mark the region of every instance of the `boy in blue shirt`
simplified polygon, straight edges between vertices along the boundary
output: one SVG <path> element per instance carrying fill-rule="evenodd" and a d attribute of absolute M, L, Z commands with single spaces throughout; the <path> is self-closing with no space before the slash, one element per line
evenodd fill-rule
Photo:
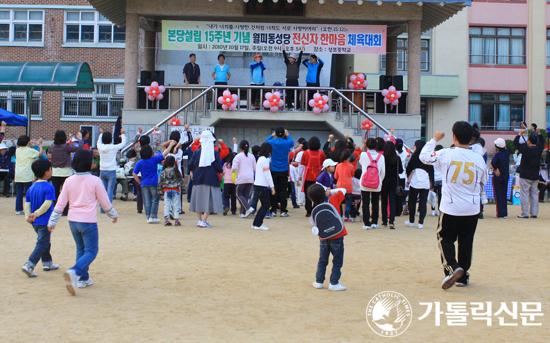
<path fill-rule="evenodd" d="M 322 69 L 325 63 L 313 53 L 309 58 L 302 61 L 303 65 L 307 67 L 308 70 L 306 78 L 306 87 L 320 87 L 320 74 Z M 314 91 L 308 90 L 307 95 L 308 102 L 313 97 Z M 308 106 L 309 110 L 313 108 Z"/>
<path fill-rule="evenodd" d="M 29 277 L 35 277 L 38 275 L 33 271 L 37 263 L 41 258 L 44 272 L 58 269 L 59 265 L 53 263 L 50 253 L 51 246 L 50 241 L 51 233 L 47 227 L 49 219 L 54 207 L 53 203 L 56 199 L 54 186 L 47 182 L 51 177 L 52 173 L 51 164 L 48 160 L 38 159 L 31 166 L 33 172 L 38 179 L 36 183 L 30 187 L 26 194 L 25 207 L 25 214 L 27 222 L 32 224 L 34 229 L 38 236 L 35 248 L 28 260 L 23 266 L 22 271 Z"/>
<path fill-rule="evenodd" d="M 257 86 L 265 86 L 265 80 L 264 71 L 266 67 L 262 60 L 263 56 L 257 53 L 254 57 L 254 61 L 249 64 L 251 76 L 250 85 Z M 251 109 L 254 109 L 254 104 L 258 97 L 259 99 L 260 89 L 251 89 Z"/>
<path fill-rule="evenodd" d="M 231 75 L 229 66 L 225 65 L 225 57 L 223 54 L 219 54 L 218 57 L 219 64 L 215 66 L 213 71 L 212 76 L 215 82 L 215 85 L 227 85 Z M 217 105 L 217 109 L 221 109 L 222 105 L 218 103 Z M 221 94 L 219 90 L 217 91 Z"/>

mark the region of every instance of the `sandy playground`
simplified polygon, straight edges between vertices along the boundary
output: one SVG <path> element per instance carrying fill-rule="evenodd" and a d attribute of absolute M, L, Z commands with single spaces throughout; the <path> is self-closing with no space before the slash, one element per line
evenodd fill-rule
<path fill-rule="evenodd" d="M 290 211 L 290 217 L 265 220 L 270 231 L 255 231 L 250 228 L 252 220 L 220 215 L 210 217 L 213 228 L 197 228 L 195 213 L 182 215 L 183 226 L 178 228 L 146 224 L 144 215 L 137 215 L 134 202 L 114 201 L 120 216 L 118 224 L 111 224 L 106 215 L 99 216 L 100 244 L 99 254 L 89 271 L 95 285 L 79 291 L 76 297 L 66 292 L 62 272 L 74 264 L 75 246 L 64 216 L 52 237 L 52 257 L 62 266 L 59 271 L 43 272 L 40 263 L 37 267 L 38 278 L 29 279 L 20 270 L 34 247 L 36 236 L 30 225 L 14 213 L 14 199 L 0 199 L 0 249 L 2 256 L 0 267 L 0 342 L 357 342 L 380 341 L 411 342 L 547 342 L 550 333 L 549 320 L 550 274 L 547 269 L 550 240 L 550 204 L 542 204 L 539 219 L 518 220 L 519 206 L 509 206 L 510 217 L 506 220 L 493 219 L 495 204 L 486 206 L 485 217 L 479 224 L 474 244 L 474 256 L 470 286 L 443 291 L 440 287 L 443 276 L 436 239 L 437 217 L 427 217 L 424 229 L 405 228 L 403 217 L 396 219 L 397 230 L 381 229 L 363 231 L 360 223 L 348 223 L 341 282 L 349 289 L 344 292 L 331 292 L 327 289 L 329 273 L 323 290 L 313 289 L 319 245 L 303 209 Z M 419 302 L 442 302 L 442 308 L 446 302 L 491 302 L 497 309 L 500 302 L 542 302 L 542 327 L 523 327 L 519 318 L 517 327 L 500 326 L 495 316 L 491 328 L 483 321 L 468 320 L 466 328 L 448 326 L 444 315 L 440 326 L 436 328 L 433 310 L 427 318 L 419 320 L 427 308 Z M 384 338 L 374 333 L 366 323 L 366 307 L 372 297 L 383 290 L 402 293 L 412 305 L 413 317 L 410 327 L 398 337 Z"/>

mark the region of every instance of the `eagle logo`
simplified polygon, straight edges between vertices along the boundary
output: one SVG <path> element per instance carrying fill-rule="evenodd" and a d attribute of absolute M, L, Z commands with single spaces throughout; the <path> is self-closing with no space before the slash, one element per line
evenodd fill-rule
<path fill-rule="evenodd" d="M 386 337 L 391 337 L 398 336 L 406 330 L 412 321 L 412 309 L 410 304 L 406 298 L 399 293 L 390 291 L 388 292 L 382 292 L 374 296 L 369 303 L 367 309 L 367 321 L 372 330 L 379 335 Z"/>

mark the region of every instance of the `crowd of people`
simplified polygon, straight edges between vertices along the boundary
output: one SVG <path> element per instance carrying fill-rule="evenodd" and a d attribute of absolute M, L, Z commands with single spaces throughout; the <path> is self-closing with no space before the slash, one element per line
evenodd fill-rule
<path fill-rule="evenodd" d="M 358 146 L 350 136 L 338 141 L 332 134 L 324 144 L 316 137 L 294 141 L 287 129 L 279 127 L 259 146 L 251 146 L 247 140 L 233 139 L 233 150 L 208 130 L 193 138 L 189 126 L 184 126 L 184 136 L 174 130 L 165 143 L 158 128 L 154 127 L 152 139 L 140 129 L 130 145 L 120 119 L 111 132 L 101 130 L 95 148 L 90 148 L 88 132 L 84 129 L 73 137 L 58 129 L 45 158 L 41 139 L 35 143 L 25 134 L 10 148 L 0 144 L 0 169 L 13 170 L 17 196 L 15 207 L 16 214 L 25 216 L 38 235 L 36 247 L 21 270 L 33 278 L 37 262 L 41 259 L 44 271 L 59 269 L 50 256 L 50 234 L 62 216 L 67 216 L 77 249 L 77 263 L 65 273 L 69 293 L 76 294 L 77 289 L 93 285 L 88 269 L 98 252 L 97 202 L 115 224 L 119 216 L 112 205 L 118 182 L 122 185 L 122 200 L 126 201 L 131 186 L 139 214 L 145 210 L 146 224 L 159 224 L 158 213 L 161 197 L 164 201 L 164 226 L 182 226 L 180 218 L 185 187 L 190 211 L 197 213 L 197 227 L 213 227 L 208 218 L 213 214 L 236 215 L 238 202 L 240 218 L 255 217 L 250 227 L 255 230 L 269 230 L 264 221 L 278 216 L 289 217 L 288 202 L 296 209 L 303 207 L 321 241 L 318 270 L 314 287 L 321 289 L 330 253 L 334 255 L 329 290 L 346 290 L 339 281 L 344 249 L 345 224 L 362 218 L 362 229 L 369 230 L 381 227 L 397 228 L 396 217 L 406 214 L 405 226 L 423 228 L 429 205 L 433 216 L 444 214 L 440 221 L 438 236 L 446 278 L 442 286 L 445 290 L 455 284 L 468 286 L 473 237 L 478 218 L 482 218 L 485 195 L 484 188 L 488 178 L 485 144 L 478 131 L 466 122 L 457 122 L 453 128 L 453 145 L 446 149 L 437 143 L 445 134 L 438 132 L 429 143 L 418 139 L 411 150 L 406 149 L 402 139 L 395 137 L 393 129 L 389 138 L 368 137 Z M 520 180 L 522 211 L 518 218 L 536 218 L 538 214 L 539 188 L 549 189 L 548 175 L 544 178 L 540 162 L 545 143 L 537 126 L 527 138 L 522 128 L 513 142 L 521 155 L 517 170 Z M 510 154 L 503 139 L 493 141 L 497 152 L 489 163 L 493 173 L 493 182 L 498 218 L 507 218 L 507 189 L 510 170 Z M 462 241 L 459 254 L 456 261 L 454 244 L 457 239 Z M 5 132 L 5 123 L 2 123 L 1 137 Z M 185 185 L 185 175 L 189 175 L 189 184 Z M 184 161 L 188 157 L 187 169 Z"/>

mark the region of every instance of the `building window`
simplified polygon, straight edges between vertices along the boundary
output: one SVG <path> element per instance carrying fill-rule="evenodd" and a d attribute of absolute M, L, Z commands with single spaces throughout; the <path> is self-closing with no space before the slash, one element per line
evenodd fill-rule
<path fill-rule="evenodd" d="M 492 27 L 470 27 L 470 64 L 507 65 L 525 65 L 525 28 L 510 28 L 502 27 L 498 28 Z"/>
<path fill-rule="evenodd" d="M 68 43 L 109 44 L 121 44 L 125 43 L 125 27 L 120 28 L 113 24 L 106 18 L 98 12 L 94 11 L 67 11 L 65 14 L 65 42 Z"/>
<path fill-rule="evenodd" d="M 124 84 L 95 84 L 95 92 L 63 92 L 63 104 L 62 115 L 66 118 L 80 118 L 84 117 L 105 118 L 115 118 L 122 115 L 122 111 L 124 95 Z"/>
<path fill-rule="evenodd" d="M 44 11 L 24 10 L 0 10 L 0 44 L 5 43 L 43 43 Z"/>
<path fill-rule="evenodd" d="M 497 130 L 508 131 L 512 130 L 514 120 L 515 122 L 524 121 L 525 115 L 525 94 L 493 93 L 469 93 L 469 120 L 471 124 L 476 123 L 480 126 L 481 130 Z"/>
<path fill-rule="evenodd" d="M 408 39 L 398 39 L 397 44 L 397 71 L 408 71 Z M 429 72 L 429 49 L 430 39 L 421 39 L 421 71 L 425 72 Z M 386 68 L 386 55 L 380 55 L 380 70 L 385 72 Z"/>
<path fill-rule="evenodd" d="M 4 92 L 0 92 L 0 108 L 13 113 L 23 116 L 27 116 L 26 99 L 26 93 L 19 91 L 6 91 Z M 42 92 L 33 92 L 33 97 L 31 104 L 31 112 L 33 117 L 41 117 Z"/>

